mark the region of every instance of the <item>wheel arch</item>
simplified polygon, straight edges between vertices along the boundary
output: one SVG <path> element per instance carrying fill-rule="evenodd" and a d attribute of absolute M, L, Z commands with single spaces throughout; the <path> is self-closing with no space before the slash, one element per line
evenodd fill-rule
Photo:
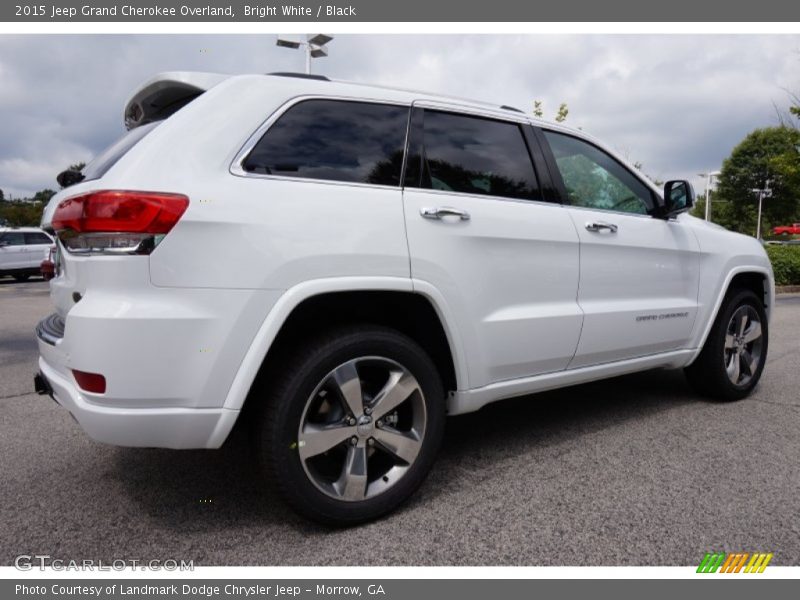
<path fill-rule="evenodd" d="M 730 269 L 726 276 L 723 284 L 717 293 L 711 313 L 705 321 L 705 325 L 695 347 L 696 351 L 686 365 L 693 363 L 699 355 L 703 348 L 713 325 L 716 320 L 725 298 L 732 289 L 749 289 L 762 299 L 769 320 L 774 302 L 774 286 L 772 277 L 768 268 L 758 265 L 742 265 Z"/>
<path fill-rule="evenodd" d="M 356 321 L 355 315 L 367 317 L 358 320 L 392 327 L 412 337 L 430 353 L 441 375 L 446 391 L 461 389 L 466 386 L 466 371 L 457 340 L 447 318 L 447 311 L 431 294 L 416 292 L 409 278 L 343 278 L 305 282 L 288 290 L 281 296 L 258 329 L 238 370 L 225 400 L 224 408 L 234 410 L 243 409 L 250 394 L 271 364 L 275 364 L 278 353 L 295 336 L 314 331 L 319 322 L 311 323 L 307 321 L 325 318 L 324 327 Z M 387 312 L 386 303 L 393 310 L 404 309 L 399 318 L 381 318 L 381 311 Z"/>

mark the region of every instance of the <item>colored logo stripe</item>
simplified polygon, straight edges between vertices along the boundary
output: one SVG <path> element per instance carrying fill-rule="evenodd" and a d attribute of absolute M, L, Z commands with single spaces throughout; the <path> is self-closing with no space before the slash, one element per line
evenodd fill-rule
<path fill-rule="evenodd" d="M 726 553 L 706 553 L 697 570 L 698 573 L 714 573 L 719 568 L 726 556 Z"/>
<path fill-rule="evenodd" d="M 772 553 L 767 554 L 763 553 L 758 554 L 754 554 L 744 571 L 746 573 L 762 573 L 770 561 L 773 555 Z"/>
<path fill-rule="evenodd" d="M 719 570 L 720 573 L 738 573 L 743 571 L 745 573 L 763 573 L 773 556 L 773 553 L 734 553 L 715 552 L 711 553 L 706 553 L 696 571 L 698 573 L 715 573 Z"/>

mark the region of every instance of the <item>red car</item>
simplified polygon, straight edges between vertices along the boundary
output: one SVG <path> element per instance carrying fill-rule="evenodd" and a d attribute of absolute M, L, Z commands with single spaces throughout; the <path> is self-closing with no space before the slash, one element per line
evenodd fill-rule
<path fill-rule="evenodd" d="M 789 226 L 778 226 L 773 228 L 773 233 L 776 235 L 800 235 L 800 223 L 794 223 Z"/>

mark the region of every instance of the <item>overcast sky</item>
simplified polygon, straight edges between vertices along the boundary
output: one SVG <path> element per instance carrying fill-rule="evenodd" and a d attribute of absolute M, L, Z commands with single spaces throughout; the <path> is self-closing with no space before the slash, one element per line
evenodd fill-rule
<path fill-rule="evenodd" d="M 452 94 L 530 110 L 534 99 L 543 100 L 546 117 L 552 118 L 560 102 L 568 102 L 570 112 L 567 123 L 593 133 L 632 160 L 643 162 L 646 173 L 659 178 L 695 178 L 696 173 L 716 168 L 749 130 L 776 124 L 774 105 L 787 106 L 786 88 L 800 92 L 800 36 L 625 35 L 468 35 L 338 35 L 329 46 L 331 57 L 315 60 L 313 70 L 331 77 Z M 303 70 L 303 53 L 275 47 L 275 34 L 230 36 L 188 35 L 0 35 L 0 190 L 17 197 L 48 187 L 56 189 L 55 174 L 73 162 L 86 161 L 123 133 L 122 106 L 137 85 L 161 70 L 197 70 L 233 73 Z"/>

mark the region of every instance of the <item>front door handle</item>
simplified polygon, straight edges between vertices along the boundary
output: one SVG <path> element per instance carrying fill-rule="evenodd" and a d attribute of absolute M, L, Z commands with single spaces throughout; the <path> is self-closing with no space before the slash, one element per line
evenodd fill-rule
<path fill-rule="evenodd" d="M 441 220 L 443 217 L 452 216 L 458 217 L 462 221 L 466 221 L 470 220 L 470 215 L 468 212 L 449 207 L 428 207 L 420 209 L 420 215 L 426 219 Z"/>
<path fill-rule="evenodd" d="M 599 222 L 587 222 L 584 227 L 589 231 L 598 232 L 606 230 L 612 233 L 616 233 L 619 227 L 615 224 L 604 222 L 597 221 Z"/>

